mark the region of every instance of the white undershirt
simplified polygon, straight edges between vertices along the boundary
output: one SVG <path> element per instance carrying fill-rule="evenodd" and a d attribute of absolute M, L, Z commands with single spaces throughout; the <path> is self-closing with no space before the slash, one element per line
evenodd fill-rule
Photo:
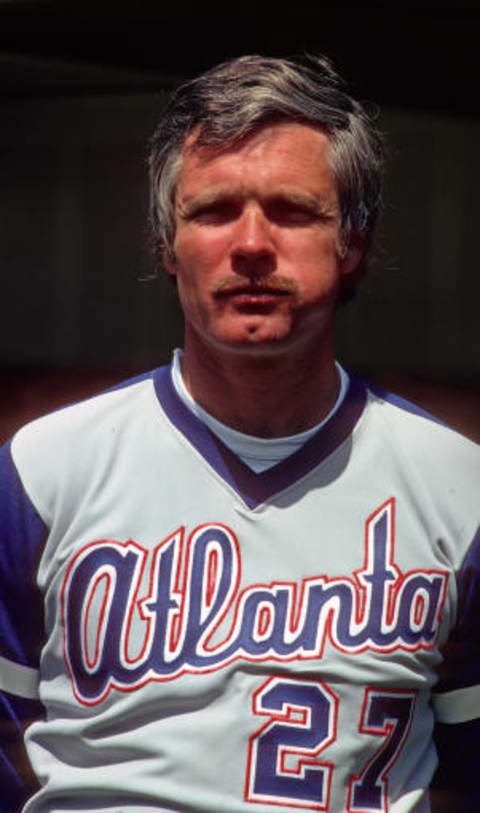
<path fill-rule="evenodd" d="M 247 465 L 255 472 L 261 472 L 275 465 L 296 451 L 308 441 L 331 417 L 338 409 L 344 398 L 348 387 L 349 379 L 348 375 L 342 367 L 336 362 L 336 366 L 340 380 L 340 390 L 334 406 L 321 422 L 303 432 L 289 436 L 278 438 L 262 438 L 241 433 L 219 421 L 201 407 L 192 397 L 185 386 L 181 371 L 182 350 L 176 349 L 174 353 L 172 369 L 172 379 L 175 390 L 185 405 Z"/>

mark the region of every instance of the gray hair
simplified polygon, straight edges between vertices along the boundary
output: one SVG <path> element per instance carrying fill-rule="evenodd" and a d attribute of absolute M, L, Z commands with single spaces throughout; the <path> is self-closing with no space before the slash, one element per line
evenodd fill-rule
<path fill-rule="evenodd" d="M 221 149 L 234 144 L 272 121 L 299 121 L 320 129 L 328 135 L 330 143 L 330 162 L 338 183 L 341 212 L 341 243 L 345 252 L 353 234 L 361 235 L 367 250 L 370 246 L 381 202 L 383 159 L 382 141 L 366 110 L 346 92 L 344 83 L 327 59 L 309 56 L 302 59 L 281 59 L 250 55 L 224 62 L 178 88 L 174 94 L 152 138 L 149 158 L 151 193 L 150 222 L 154 251 L 172 258 L 175 227 L 174 209 L 176 188 L 182 161 L 182 150 L 188 135 L 197 130 L 195 147 L 211 147 Z M 361 262 L 360 276 L 365 271 L 365 262 Z"/>

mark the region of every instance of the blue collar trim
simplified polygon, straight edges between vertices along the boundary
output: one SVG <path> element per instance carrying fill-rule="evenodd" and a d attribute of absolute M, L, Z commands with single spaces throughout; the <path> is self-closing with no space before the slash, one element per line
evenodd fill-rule
<path fill-rule="evenodd" d="M 352 376 L 343 402 L 333 415 L 305 445 L 279 463 L 260 473 L 254 472 L 217 437 L 205 425 L 180 399 L 172 383 L 170 366 L 158 368 L 154 373 L 153 380 L 158 399 L 169 419 L 211 466 L 239 495 L 249 508 L 255 508 L 307 475 L 347 439 L 362 414 L 366 400 L 366 387 L 363 381 Z"/>

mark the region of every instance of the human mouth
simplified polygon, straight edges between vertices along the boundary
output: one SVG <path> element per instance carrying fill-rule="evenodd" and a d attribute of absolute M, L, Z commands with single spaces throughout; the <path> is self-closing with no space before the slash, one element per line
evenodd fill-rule
<path fill-rule="evenodd" d="M 216 298 L 225 299 L 234 299 L 237 304 L 256 304 L 254 303 L 264 304 L 272 302 L 280 298 L 292 295 L 296 293 L 296 288 L 292 280 L 285 278 L 278 278 L 274 280 L 258 279 L 246 280 L 230 279 L 221 280 L 214 288 L 213 293 Z"/>
<path fill-rule="evenodd" d="M 284 289 L 267 286 L 242 286 L 236 285 L 216 293 L 216 297 L 217 301 L 223 304 L 228 304 L 240 312 L 247 313 L 269 313 L 276 309 L 280 302 L 284 302 L 289 297 L 290 292 Z"/>

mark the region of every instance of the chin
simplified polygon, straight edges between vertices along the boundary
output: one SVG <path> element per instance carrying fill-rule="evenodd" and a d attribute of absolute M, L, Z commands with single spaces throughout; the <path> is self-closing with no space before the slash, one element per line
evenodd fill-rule
<path fill-rule="evenodd" d="M 216 346 L 224 352 L 252 357 L 272 357 L 280 355 L 292 350 L 296 345 L 302 344 L 300 337 L 290 333 L 283 333 L 268 331 L 258 331 L 237 335 L 233 335 L 218 337 L 215 342 Z"/>

